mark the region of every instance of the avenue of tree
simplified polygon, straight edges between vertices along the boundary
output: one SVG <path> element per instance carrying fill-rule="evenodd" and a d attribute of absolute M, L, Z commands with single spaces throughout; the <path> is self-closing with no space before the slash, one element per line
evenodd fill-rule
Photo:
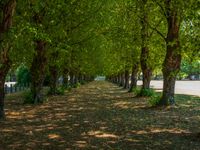
<path fill-rule="evenodd" d="M 0 3 L 0 119 L 5 118 L 4 107 L 4 97 L 5 99 L 4 86 L 6 77 L 10 71 L 15 70 L 20 66 L 25 66 L 30 73 L 31 80 L 30 82 L 31 96 L 35 104 L 43 101 L 41 92 L 45 78 L 49 75 L 50 85 L 50 94 L 55 95 L 58 87 L 57 82 L 59 77 L 62 76 L 65 87 L 71 86 L 84 81 L 92 81 L 96 75 L 104 75 L 109 80 L 118 84 L 131 91 L 137 87 L 137 79 L 142 71 L 143 83 L 141 91 L 141 97 L 144 90 L 149 90 L 152 77 L 157 74 L 162 74 L 164 79 L 163 92 L 158 105 L 163 106 L 175 103 L 174 96 L 175 86 L 175 82 L 180 72 L 181 67 L 188 63 L 199 63 L 200 53 L 199 48 L 200 32 L 199 25 L 200 11 L 198 7 L 200 5 L 200 1 L 196 0 L 106 0 L 50 0 L 46 1 L 36 0 L 1 0 Z M 131 79 L 131 83 L 129 85 L 129 79 Z"/>

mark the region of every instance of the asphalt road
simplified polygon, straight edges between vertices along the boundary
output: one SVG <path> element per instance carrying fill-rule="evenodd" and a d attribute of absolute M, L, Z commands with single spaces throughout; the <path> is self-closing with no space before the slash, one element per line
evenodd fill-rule
<path fill-rule="evenodd" d="M 176 94 L 180 94 L 191 95 L 200 96 L 200 81 L 176 81 L 175 92 Z M 159 81 L 153 80 L 151 82 L 151 87 L 159 91 L 161 91 L 163 86 L 163 81 Z M 141 85 L 142 83 L 142 81 L 138 81 L 138 85 Z"/>

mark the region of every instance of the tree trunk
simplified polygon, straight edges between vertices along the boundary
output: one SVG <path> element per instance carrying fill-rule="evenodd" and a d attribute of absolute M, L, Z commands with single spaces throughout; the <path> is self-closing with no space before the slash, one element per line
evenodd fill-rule
<path fill-rule="evenodd" d="M 73 86 L 74 84 L 74 76 L 73 72 L 71 72 L 69 73 L 70 77 L 70 85 Z"/>
<path fill-rule="evenodd" d="M 143 82 L 142 89 L 149 89 L 150 87 L 150 83 L 152 74 L 152 70 L 148 63 L 149 57 L 148 39 L 148 22 L 147 24 L 148 20 L 148 15 L 145 6 L 147 2 L 146 0 L 143 0 L 142 11 L 143 9 L 143 16 L 141 20 L 141 27 L 142 25 L 141 32 L 142 45 L 141 48 L 141 58 L 140 56 L 141 67 L 143 75 Z"/>
<path fill-rule="evenodd" d="M 78 77 L 77 73 L 74 77 L 74 83 L 75 85 L 78 84 Z"/>
<path fill-rule="evenodd" d="M 149 89 L 150 87 L 150 83 L 152 74 L 152 70 L 147 66 L 147 62 L 141 62 L 141 66 L 143 75 L 142 81 L 143 81 L 142 89 Z"/>
<path fill-rule="evenodd" d="M 118 83 L 117 84 L 119 85 L 121 81 L 121 78 L 119 72 L 117 76 L 118 80 Z"/>
<path fill-rule="evenodd" d="M 52 95 L 56 95 L 57 85 L 58 74 L 57 67 L 55 66 L 51 66 L 49 67 L 50 75 L 50 94 Z"/>
<path fill-rule="evenodd" d="M 69 75 L 69 70 L 68 69 L 64 69 L 63 74 L 63 83 L 65 87 L 68 87 L 69 81 L 68 77 Z"/>
<path fill-rule="evenodd" d="M 4 90 L 5 76 L 4 78 L 1 74 L 0 81 L 0 120 L 5 119 L 4 104 L 4 100 L 5 94 Z"/>
<path fill-rule="evenodd" d="M 42 88 L 46 73 L 47 58 L 46 57 L 46 50 L 45 45 L 46 47 L 46 42 L 39 40 L 37 41 L 36 42 L 36 48 L 35 50 L 36 52 L 34 57 L 32 63 L 30 70 L 31 74 L 31 91 L 33 99 L 33 103 L 37 104 L 38 103 L 42 102 L 42 97 L 41 92 Z"/>
<path fill-rule="evenodd" d="M 0 120 L 3 119 L 5 119 L 4 106 L 4 102 L 5 94 L 4 87 L 6 76 L 10 68 L 10 63 L 8 62 L 3 62 L 5 63 L 4 65 L 0 67 Z"/>
<path fill-rule="evenodd" d="M 8 3 L 3 3 L 3 6 L 0 12 L 2 20 L 0 20 L 0 120 L 3 119 L 5 119 L 4 104 L 4 100 L 5 96 L 4 87 L 6 76 L 11 66 L 11 61 L 9 57 L 9 53 L 10 47 L 9 43 L 3 43 L 4 41 L 4 34 L 5 34 L 9 31 L 12 26 L 13 19 L 12 21 L 12 19 L 15 11 L 16 5 L 16 0 L 10 0 L 6 2 Z"/>
<path fill-rule="evenodd" d="M 130 90 L 128 91 L 132 92 L 135 87 L 136 89 L 137 85 L 137 77 L 139 68 L 139 64 L 137 63 L 135 64 L 134 64 L 132 68 L 131 81 Z"/>
<path fill-rule="evenodd" d="M 82 81 L 82 76 L 80 72 L 78 75 L 78 82 L 81 83 Z"/>
<path fill-rule="evenodd" d="M 125 81 L 124 88 L 127 89 L 129 88 L 129 70 L 125 70 L 124 74 L 125 78 Z"/>
<path fill-rule="evenodd" d="M 121 78 L 120 86 L 124 86 L 124 73 L 122 73 L 120 74 Z"/>
<path fill-rule="evenodd" d="M 175 102 L 174 97 L 175 87 L 175 83 L 177 75 L 180 69 L 181 61 L 181 52 L 179 39 L 179 35 L 180 21 L 178 17 L 178 14 L 176 10 L 174 10 L 175 8 L 171 7 L 171 1 L 167 0 L 165 4 L 166 4 L 168 29 L 167 37 L 166 39 L 167 51 L 163 65 L 163 75 L 164 79 L 163 90 L 163 94 L 159 104 L 162 105 L 174 104 Z"/>

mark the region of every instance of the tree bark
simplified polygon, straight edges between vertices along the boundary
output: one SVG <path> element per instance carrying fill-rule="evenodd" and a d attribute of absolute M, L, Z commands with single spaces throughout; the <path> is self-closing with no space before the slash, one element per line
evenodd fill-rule
<path fill-rule="evenodd" d="M 73 72 L 71 72 L 69 73 L 70 77 L 70 85 L 73 86 L 74 84 L 74 76 Z"/>
<path fill-rule="evenodd" d="M 146 0 L 143 0 L 142 13 L 143 13 L 142 16 L 143 14 L 141 21 L 141 27 L 142 25 L 141 32 L 142 45 L 141 48 L 141 58 L 140 56 L 141 67 L 143 75 L 143 82 L 142 89 L 149 89 L 150 87 L 150 83 L 152 74 L 152 70 L 148 63 L 149 57 L 148 39 L 149 38 L 148 31 L 148 15 L 145 6 L 147 2 Z"/>
<path fill-rule="evenodd" d="M 57 86 L 58 72 L 57 67 L 55 66 L 51 66 L 49 67 L 50 75 L 50 94 L 52 95 L 56 95 Z"/>
<path fill-rule="evenodd" d="M 7 75 L 11 65 L 7 60 L 5 63 L 4 61 L 5 65 L 4 63 L 0 68 L 0 120 L 3 119 L 5 119 L 4 106 L 4 102 L 5 94 L 4 87 L 6 76 Z"/>
<path fill-rule="evenodd" d="M 124 73 L 122 73 L 120 74 L 121 78 L 120 86 L 124 86 Z"/>
<path fill-rule="evenodd" d="M 33 103 L 37 104 L 42 102 L 42 97 L 41 92 L 46 73 L 47 58 L 46 55 L 46 42 L 39 40 L 37 41 L 36 42 L 36 48 L 35 50 L 36 52 L 34 57 L 32 63 L 30 70 L 31 74 L 31 91 L 33 99 L 34 100 Z"/>
<path fill-rule="evenodd" d="M 179 37 L 180 21 L 175 6 L 172 7 L 171 4 L 171 0 L 166 0 L 165 6 L 166 8 L 167 17 L 168 29 L 166 41 L 167 48 L 167 52 L 165 58 L 165 60 L 163 64 L 163 70 L 162 68 L 164 80 L 163 88 L 163 92 L 162 97 L 159 104 L 162 105 L 174 104 L 175 102 L 174 97 L 175 87 L 175 83 L 177 75 L 180 70 L 181 60 L 181 53 Z"/>
<path fill-rule="evenodd" d="M 5 96 L 4 87 L 6 76 L 7 75 L 9 70 L 11 66 L 11 61 L 9 57 L 9 53 L 10 47 L 9 43 L 3 43 L 4 41 L 4 34 L 8 32 L 12 26 L 13 18 L 16 6 L 16 0 L 9 0 L 3 4 L 3 8 L 0 12 L 2 15 L 2 20 L 0 20 L 0 120 L 3 119 L 5 119 L 4 104 L 4 100 Z"/>
<path fill-rule="evenodd" d="M 132 67 L 131 81 L 130 90 L 128 91 L 132 92 L 134 88 L 138 87 L 137 86 L 137 77 L 139 69 L 139 63 L 135 63 Z"/>
<path fill-rule="evenodd" d="M 127 89 L 129 88 L 129 70 L 125 70 L 124 74 L 125 78 L 124 88 Z"/>
<path fill-rule="evenodd" d="M 78 82 L 81 83 L 82 81 L 82 74 L 80 72 L 78 75 Z"/>
<path fill-rule="evenodd" d="M 119 85 L 121 81 L 121 78 L 119 72 L 117 76 L 118 80 L 117 84 Z"/>
<path fill-rule="evenodd" d="M 0 120 L 5 119 L 4 104 L 4 100 L 5 96 L 4 87 L 5 80 L 3 78 L 5 77 L 1 76 L 0 79 Z"/>
<path fill-rule="evenodd" d="M 67 87 L 69 83 L 69 79 L 68 78 L 69 74 L 69 70 L 68 69 L 64 69 L 63 74 L 63 83 L 65 87 Z"/>
<path fill-rule="evenodd" d="M 78 77 L 77 73 L 74 77 L 74 83 L 75 85 L 78 84 Z"/>

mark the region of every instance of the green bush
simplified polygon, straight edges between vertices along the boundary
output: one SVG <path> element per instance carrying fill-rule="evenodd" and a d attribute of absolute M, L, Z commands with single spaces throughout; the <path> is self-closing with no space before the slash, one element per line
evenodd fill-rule
<path fill-rule="evenodd" d="M 153 107 L 154 106 L 158 106 L 160 101 L 160 96 L 158 95 L 155 95 L 151 96 L 148 102 L 149 105 Z"/>
<path fill-rule="evenodd" d="M 72 88 L 73 87 L 69 86 L 66 88 L 65 89 L 70 92 L 72 89 Z"/>
<path fill-rule="evenodd" d="M 141 89 L 138 96 L 142 96 L 149 97 L 157 95 L 156 94 L 156 92 L 152 89 Z"/>
<path fill-rule="evenodd" d="M 56 93 L 58 95 L 64 95 L 65 93 L 65 88 L 62 86 L 61 86 L 57 88 Z"/>
<path fill-rule="evenodd" d="M 87 82 L 83 80 L 79 82 L 81 83 L 79 84 L 83 85 L 87 83 Z"/>
<path fill-rule="evenodd" d="M 28 91 L 24 91 L 23 96 L 24 94 L 24 102 L 22 103 L 27 104 L 34 104 L 34 101 L 33 96 L 30 90 L 26 90 Z"/>
<path fill-rule="evenodd" d="M 63 86 L 59 86 L 61 87 L 56 88 L 55 95 L 64 95 L 66 88 Z M 49 91 L 48 90 L 47 95 L 53 95 L 54 93 L 50 88 Z"/>
<path fill-rule="evenodd" d="M 133 92 L 135 95 L 139 95 L 141 89 L 138 87 L 134 88 L 133 88 L 131 92 Z"/>
<path fill-rule="evenodd" d="M 77 83 L 72 86 L 73 88 L 77 88 L 81 86 L 81 84 L 79 82 Z"/>

